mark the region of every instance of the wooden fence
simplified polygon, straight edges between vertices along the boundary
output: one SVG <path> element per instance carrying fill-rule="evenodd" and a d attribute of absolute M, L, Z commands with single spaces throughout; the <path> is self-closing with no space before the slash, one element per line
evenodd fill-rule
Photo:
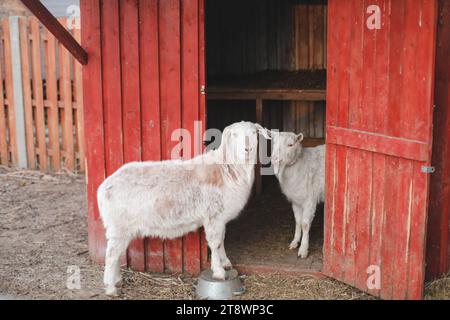
<path fill-rule="evenodd" d="M 14 17 L 1 19 L 0 34 L 1 38 L 0 57 L 0 71 L 2 78 L 0 89 L 0 164 L 18 166 L 45 171 L 58 171 L 63 169 L 82 173 L 85 169 L 84 152 L 82 84 L 81 66 L 47 29 L 42 26 L 35 17 Z M 75 28 L 71 32 L 78 41 L 80 40 L 80 30 Z M 67 19 L 60 19 L 61 24 L 67 26 Z"/>

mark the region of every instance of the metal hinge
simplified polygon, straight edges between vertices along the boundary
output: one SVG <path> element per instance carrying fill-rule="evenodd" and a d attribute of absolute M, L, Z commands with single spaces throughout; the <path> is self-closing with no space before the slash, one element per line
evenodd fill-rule
<path fill-rule="evenodd" d="M 205 85 L 201 85 L 200 90 L 200 92 L 203 96 L 206 92 L 206 90 Z"/>
<path fill-rule="evenodd" d="M 421 172 L 426 174 L 430 174 L 435 173 L 436 170 L 434 166 L 422 166 L 421 168 Z"/>

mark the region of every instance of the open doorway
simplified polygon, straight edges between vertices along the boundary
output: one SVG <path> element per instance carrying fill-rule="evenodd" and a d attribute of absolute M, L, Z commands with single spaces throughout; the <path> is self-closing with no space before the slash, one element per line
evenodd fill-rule
<path fill-rule="evenodd" d="M 207 89 L 207 127 L 222 129 L 231 123 L 244 120 L 258 122 L 271 129 L 300 132 L 305 135 L 304 146 L 311 147 L 324 144 L 325 132 L 327 4 L 326 0 L 316 1 L 284 0 L 251 0 L 245 1 L 230 0 L 226 1 L 206 1 L 205 16 Z M 300 270 L 321 270 L 322 264 L 323 230 L 323 205 L 318 207 L 311 231 L 309 258 L 299 259 L 296 251 L 287 250 L 294 234 L 295 222 L 291 206 L 281 192 L 275 176 L 265 176 L 256 182 L 256 191 L 242 215 L 228 225 L 226 243 L 227 253 L 235 265 L 281 268 Z"/>

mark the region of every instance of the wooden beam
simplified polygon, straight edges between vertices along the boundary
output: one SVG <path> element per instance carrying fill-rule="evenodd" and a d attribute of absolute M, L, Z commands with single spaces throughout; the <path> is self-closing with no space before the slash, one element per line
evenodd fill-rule
<path fill-rule="evenodd" d="M 308 90 L 286 89 L 241 89 L 243 90 L 213 87 L 207 89 L 206 98 L 209 100 L 254 100 L 258 99 L 267 100 L 271 100 L 314 101 L 326 101 L 326 90 Z"/>
<path fill-rule="evenodd" d="M 75 39 L 58 21 L 40 1 L 36 0 L 20 0 L 39 20 L 58 40 L 82 65 L 86 65 L 88 61 L 88 56 L 86 52 Z"/>

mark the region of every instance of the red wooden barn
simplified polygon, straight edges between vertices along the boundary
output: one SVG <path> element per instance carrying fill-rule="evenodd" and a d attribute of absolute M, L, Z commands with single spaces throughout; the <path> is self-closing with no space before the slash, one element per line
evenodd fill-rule
<path fill-rule="evenodd" d="M 312 234 L 310 259 L 302 261 L 286 248 L 294 226 L 291 210 L 271 177 L 264 177 L 255 197 L 239 220 L 229 225 L 226 243 L 230 258 L 245 272 L 278 270 L 294 273 L 322 273 L 386 299 L 417 299 L 422 298 L 425 278 L 434 278 L 450 270 L 450 1 L 446 0 L 315 0 L 226 0 L 81 0 L 82 46 L 87 53 L 87 63 L 84 68 L 85 124 L 87 154 L 89 245 L 92 260 L 103 262 L 105 247 L 104 232 L 97 208 L 96 191 L 100 183 L 123 164 L 130 161 L 167 159 L 176 141 L 171 141 L 171 132 L 179 127 L 193 131 L 195 120 L 202 121 L 203 128 L 222 128 L 235 121 L 246 120 L 258 121 L 268 127 L 289 131 L 303 131 L 309 146 L 327 142 L 326 177 L 327 188 L 324 214 L 318 212 Z M 176 240 L 138 239 L 132 243 L 123 262 L 137 270 L 197 273 L 208 265 L 207 247 L 200 231 Z"/>

